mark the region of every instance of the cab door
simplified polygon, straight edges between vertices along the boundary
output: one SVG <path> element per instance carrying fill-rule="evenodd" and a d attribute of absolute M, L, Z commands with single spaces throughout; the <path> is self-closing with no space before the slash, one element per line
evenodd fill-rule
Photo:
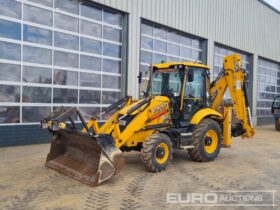
<path fill-rule="evenodd" d="M 193 115 L 199 110 L 205 107 L 206 107 L 207 102 L 206 85 L 206 80 L 208 75 L 206 69 L 196 67 L 192 67 L 188 69 L 187 75 L 186 84 L 184 92 L 183 105 L 183 109 L 181 112 L 181 126 L 188 125 Z"/>

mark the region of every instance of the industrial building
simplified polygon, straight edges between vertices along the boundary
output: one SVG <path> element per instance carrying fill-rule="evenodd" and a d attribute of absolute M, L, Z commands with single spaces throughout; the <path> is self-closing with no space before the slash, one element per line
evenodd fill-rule
<path fill-rule="evenodd" d="M 59 106 L 78 107 L 87 118 L 125 95 L 139 96 L 139 86 L 137 77 L 141 71 L 146 71 L 151 63 L 158 63 L 164 61 L 197 61 L 208 65 L 212 68 L 211 75 L 212 79 L 218 74 L 222 67 L 223 56 L 233 53 L 240 53 L 243 59 L 243 66 L 249 73 L 249 88 L 251 108 L 254 125 L 272 124 L 273 120 L 270 110 L 272 101 L 275 96 L 280 94 L 280 12 L 259 0 L 94 0 L 0 0 L 0 146 L 15 145 L 45 142 L 49 141 L 49 135 L 47 131 L 39 129 L 39 121 Z"/>

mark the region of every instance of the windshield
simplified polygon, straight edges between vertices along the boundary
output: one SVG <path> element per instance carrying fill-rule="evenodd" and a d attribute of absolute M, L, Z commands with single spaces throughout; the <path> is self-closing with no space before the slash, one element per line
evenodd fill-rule
<path fill-rule="evenodd" d="M 171 94 L 175 96 L 179 96 L 181 94 L 184 78 L 184 71 L 179 71 L 176 69 L 159 69 L 161 70 L 156 70 L 153 74 L 151 78 L 152 80 L 152 95 L 164 95 L 168 96 Z M 150 90 L 150 87 L 147 89 Z"/>

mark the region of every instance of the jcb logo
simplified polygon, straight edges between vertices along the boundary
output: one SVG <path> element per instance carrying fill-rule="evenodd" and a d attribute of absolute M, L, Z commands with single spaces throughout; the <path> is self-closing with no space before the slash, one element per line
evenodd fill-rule
<path fill-rule="evenodd" d="M 168 113 L 169 112 L 168 105 L 167 103 L 164 103 L 151 109 L 151 115 L 149 119 L 147 120 L 150 121 L 151 121 L 155 119 L 159 118 L 164 115 Z M 165 121 L 165 119 L 162 120 Z"/>
<path fill-rule="evenodd" d="M 155 107 L 152 109 L 152 113 L 155 114 L 162 111 L 166 109 L 168 105 L 167 103 L 164 103 L 160 105 Z"/>
<path fill-rule="evenodd" d="M 214 90 L 214 91 L 211 98 L 212 102 L 213 102 L 219 93 L 219 91 L 218 90 Z"/>

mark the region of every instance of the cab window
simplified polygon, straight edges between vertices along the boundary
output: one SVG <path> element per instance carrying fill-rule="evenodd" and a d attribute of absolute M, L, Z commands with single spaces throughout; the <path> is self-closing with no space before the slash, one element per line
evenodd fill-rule
<path fill-rule="evenodd" d="M 273 104 L 273 108 L 277 108 L 276 109 L 280 108 L 280 96 L 278 96 L 274 99 Z"/>
<path fill-rule="evenodd" d="M 179 73 L 177 72 L 175 73 L 169 74 L 169 87 L 170 91 L 174 93 L 175 96 L 181 95 L 180 94 L 182 86 L 180 76 L 179 78 Z"/>
<path fill-rule="evenodd" d="M 185 98 L 204 98 L 205 96 L 205 78 L 203 75 L 203 74 L 205 70 L 200 68 L 193 68 L 194 75 L 193 76 L 193 80 L 192 82 L 188 82 L 187 80 L 185 91 Z"/>

